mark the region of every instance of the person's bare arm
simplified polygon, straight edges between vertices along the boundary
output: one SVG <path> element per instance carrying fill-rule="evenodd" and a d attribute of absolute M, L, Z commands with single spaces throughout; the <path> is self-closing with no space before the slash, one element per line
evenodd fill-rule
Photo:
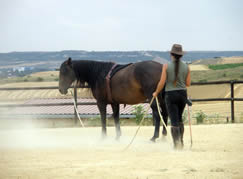
<path fill-rule="evenodd" d="M 166 81 L 167 75 L 167 70 L 168 64 L 164 64 L 163 67 L 161 77 L 156 89 L 157 90 L 153 93 L 153 97 L 156 97 L 159 93 L 164 87 Z"/>
<path fill-rule="evenodd" d="M 186 79 L 186 85 L 188 88 L 191 84 L 191 74 L 189 66 L 188 67 L 188 71 Z"/>

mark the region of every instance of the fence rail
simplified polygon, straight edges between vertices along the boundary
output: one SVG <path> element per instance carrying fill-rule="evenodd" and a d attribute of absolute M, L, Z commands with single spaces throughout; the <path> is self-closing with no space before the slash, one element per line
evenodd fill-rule
<path fill-rule="evenodd" d="M 234 113 L 235 115 L 234 106 L 234 102 L 237 101 L 243 101 L 243 98 L 234 98 L 234 84 L 243 84 L 243 81 L 236 81 L 232 80 L 234 81 L 222 81 L 204 82 L 200 82 L 192 83 L 193 87 L 195 85 L 215 85 L 226 84 L 230 84 L 231 91 L 231 97 L 229 98 L 217 98 L 197 99 L 190 99 L 194 102 L 199 102 L 218 101 L 231 101 L 231 120 L 233 124 L 235 120 Z M 49 103 L 47 104 L 2 104 L 0 106 L 0 108 L 23 107 L 30 107 L 49 106 L 56 106 L 73 105 L 73 103 Z M 5 91 L 24 90 L 47 90 L 58 89 L 58 87 L 56 86 L 51 86 L 49 87 L 32 87 L 12 88 L 0 88 L 0 91 Z M 77 88 L 74 88 L 74 97 L 77 105 L 95 105 L 98 103 L 94 102 L 78 102 L 77 104 Z M 83 86 L 80 88 L 88 88 L 88 86 Z M 76 117 L 77 115 L 74 109 L 74 113 Z"/>
<path fill-rule="evenodd" d="M 220 81 L 206 82 L 202 82 L 192 83 L 192 85 L 213 85 L 226 84 L 230 84 L 231 92 L 231 98 L 216 98 L 200 99 L 192 99 L 193 102 L 197 102 L 210 101 L 231 101 L 231 120 L 233 124 L 235 122 L 235 118 L 234 101 L 243 101 L 243 98 L 234 98 L 234 84 L 239 84 L 243 83 L 243 81 L 240 81 L 232 80 L 230 81 Z"/>

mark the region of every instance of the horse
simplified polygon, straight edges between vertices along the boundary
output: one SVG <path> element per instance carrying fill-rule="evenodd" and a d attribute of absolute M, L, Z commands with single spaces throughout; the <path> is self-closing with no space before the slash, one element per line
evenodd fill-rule
<path fill-rule="evenodd" d="M 117 140 L 121 137 L 121 132 L 119 119 L 120 111 L 120 104 L 131 104 L 131 105 L 145 102 L 148 98 L 149 102 L 152 98 L 152 94 L 155 90 L 160 79 L 162 71 L 162 64 L 154 61 L 144 61 L 125 65 L 117 64 L 110 62 L 106 62 L 86 60 L 72 60 L 70 57 L 61 64 L 59 76 L 59 90 L 61 94 L 67 94 L 68 90 L 75 81 L 82 85 L 87 84 L 91 90 L 94 97 L 96 99 L 101 118 L 102 130 L 102 138 L 105 138 L 107 134 L 106 125 L 106 108 L 109 103 L 112 108 L 114 121 L 116 129 L 116 138 Z M 154 142 L 159 137 L 160 119 L 155 99 L 151 105 L 154 123 L 155 127 L 153 136 L 150 140 Z M 160 105 L 160 109 L 162 112 L 163 120 L 167 126 L 168 116 L 164 98 L 165 92 L 163 89 L 159 94 L 158 98 Z M 163 126 L 162 136 L 166 136 L 167 134 L 166 128 Z"/>

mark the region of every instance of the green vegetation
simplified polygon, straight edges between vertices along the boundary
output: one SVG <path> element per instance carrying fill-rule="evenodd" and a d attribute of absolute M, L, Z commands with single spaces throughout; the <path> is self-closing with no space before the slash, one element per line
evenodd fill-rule
<path fill-rule="evenodd" d="M 193 71 L 191 72 L 192 82 L 202 82 L 219 81 L 236 80 L 243 80 L 243 66 L 238 66 L 234 68 L 223 69 L 219 70 L 215 70 L 199 71 Z"/>
<path fill-rule="evenodd" d="M 134 113 L 135 117 L 136 124 L 140 124 L 141 121 L 145 115 L 146 115 L 142 105 L 136 105 L 135 104 L 134 109 L 132 113 L 133 115 Z"/>
<path fill-rule="evenodd" d="M 38 77 L 37 80 L 37 82 L 41 82 L 45 80 L 41 77 Z"/>
<path fill-rule="evenodd" d="M 197 124 L 202 124 L 205 120 L 207 116 L 206 114 L 201 111 L 197 112 L 195 116 L 196 118 Z"/>
<path fill-rule="evenodd" d="M 185 123 L 187 120 L 188 116 L 188 112 L 186 108 L 187 107 L 185 107 L 182 117 L 183 122 Z"/>
<path fill-rule="evenodd" d="M 208 65 L 209 69 L 216 70 L 218 70 L 229 69 L 238 67 L 243 66 L 243 63 L 238 63 L 236 64 L 222 64 L 212 65 Z"/>

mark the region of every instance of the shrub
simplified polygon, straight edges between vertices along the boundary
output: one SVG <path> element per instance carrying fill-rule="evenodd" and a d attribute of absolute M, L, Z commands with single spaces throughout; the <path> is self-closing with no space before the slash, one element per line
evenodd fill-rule
<path fill-rule="evenodd" d="M 203 79 L 199 80 L 199 82 L 207 82 L 207 80 L 206 79 Z"/>
<path fill-rule="evenodd" d="M 208 116 L 206 114 L 201 111 L 197 112 L 195 116 L 196 118 L 197 124 L 202 124 L 206 118 Z"/>
<path fill-rule="evenodd" d="M 185 122 L 186 122 L 186 121 L 188 117 L 188 113 L 187 109 L 185 109 L 182 116 L 182 121 Z"/>
<path fill-rule="evenodd" d="M 40 77 L 38 77 L 37 80 L 37 82 L 41 82 L 45 80 L 44 79 Z"/>
<path fill-rule="evenodd" d="M 140 124 L 140 123 L 143 118 L 145 114 L 145 112 L 142 105 L 138 105 L 134 106 L 134 108 L 132 114 L 136 115 L 135 116 L 135 120 L 136 124 Z"/>

